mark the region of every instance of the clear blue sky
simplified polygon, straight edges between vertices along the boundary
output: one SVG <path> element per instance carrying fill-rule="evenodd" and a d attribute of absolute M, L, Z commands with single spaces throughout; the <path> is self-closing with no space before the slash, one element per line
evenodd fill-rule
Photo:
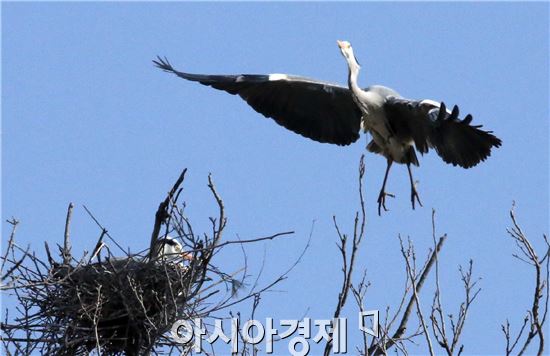
<path fill-rule="evenodd" d="M 372 282 L 366 307 L 383 310 L 398 301 L 405 276 L 397 235 L 411 236 L 421 257 L 432 243 L 430 219 L 432 207 L 437 210 L 437 232 L 450 235 L 441 256 L 443 299 L 448 311 L 455 314 L 462 296 L 457 266 L 473 258 L 483 291 L 473 306 L 463 335 L 467 353 L 503 353 L 504 342 L 499 326 L 508 317 L 518 326 L 531 300 L 533 279 L 527 266 L 510 257 L 515 245 L 506 235 L 512 201 L 517 201 L 517 215 L 527 234 L 539 246 L 542 233 L 548 233 L 548 106 L 549 3 L 156 3 L 2 3 L 2 219 L 14 216 L 21 221 L 18 240 L 41 251 L 44 242 L 61 242 L 67 203 L 76 203 L 72 231 L 74 250 L 92 249 L 99 232 L 81 206 L 86 204 L 121 243 L 135 251 L 147 247 L 156 207 L 183 168 L 189 168 L 184 195 L 196 230 L 209 231 L 208 218 L 217 212 L 205 183 L 210 171 L 227 206 L 228 224 L 226 239 L 252 238 L 295 229 L 295 237 L 249 246 L 250 264 L 258 266 L 266 249 L 267 265 L 262 281 L 267 282 L 293 262 L 306 242 L 313 219 L 316 223 L 311 246 L 303 261 L 275 293 L 263 297 L 258 317 L 293 318 L 331 318 L 341 281 L 340 260 L 331 219 L 335 213 L 345 232 L 351 232 L 357 200 L 356 169 L 367 139 L 346 148 L 317 143 L 290 132 L 251 110 L 241 99 L 174 77 L 154 68 L 151 61 L 156 55 L 165 55 L 177 69 L 201 73 L 292 73 L 346 84 L 347 68 L 335 42 L 338 38 L 351 41 L 362 67 L 360 85 L 384 84 L 411 98 L 429 98 L 459 105 L 464 113 L 473 113 L 474 122 L 494 131 L 504 142 L 486 162 L 468 171 L 447 165 L 433 152 L 421 157 L 421 167 L 414 170 L 424 208 L 411 211 L 406 167 L 394 165 L 387 188 L 398 196 L 388 201 L 391 211 L 378 218 L 376 200 L 385 168 L 383 157 L 367 154 L 365 180 L 368 222 L 355 276 L 365 267 Z M 239 266 L 240 252 L 236 247 L 219 256 L 218 263 L 229 271 Z M 356 311 L 351 300 L 344 311 L 354 329 Z M 426 308 L 432 302 L 429 294 L 423 294 Z M 349 344 L 358 344 L 358 334 L 352 334 Z M 3 243 L 8 230 L 4 223 Z M 410 352 L 426 351 L 412 347 Z M 426 291 L 434 286 L 430 279 Z"/>

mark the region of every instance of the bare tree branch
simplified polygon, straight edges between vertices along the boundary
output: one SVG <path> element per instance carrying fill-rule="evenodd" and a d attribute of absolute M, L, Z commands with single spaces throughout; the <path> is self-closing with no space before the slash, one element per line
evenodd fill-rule
<path fill-rule="evenodd" d="M 431 340 L 422 311 L 416 283 L 416 259 L 414 249 L 410 240 L 408 240 L 408 246 L 406 250 L 400 236 L 399 238 L 401 247 L 401 251 L 406 263 L 406 270 L 409 277 L 411 281 L 412 287 L 412 293 L 417 308 L 417 312 L 430 353 L 430 355 L 434 356 L 434 352 Z M 434 252 L 434 255 L 437 255 L 437 252 Z"/>
<path fill-rule="evenodd" d="M 510 216 L 513 226 L 507 230 L 508 234 L 514 241 L 523 256 L 515 255 L 514 256 L 532 266 L 535 273 L 535 285 L 531 309 L 527 313 L 515 339 L 511 334 L 509 321 L 507 320 L 505 325 L 500 326 L 503 332 L 506 340 L 506 355 L 511 355 L 516 346 L 521 346 L 518 355 L 524 354 L 532 341 L 537 337 L 538 341 L 537 355 L 543 355 L 545 340 L 543 326 L 546 320 L 548 310 L 549 286 L 549 273 L 550 245 L 546 235 L 542 235 L 545 243 L 545 251 L 543 257 L 539 258 L 533 246 L 520 227 L 516 219 L 513 205 L 510 211 Z M 528 324 L 529 330 L 525 336 L 523 343 L 520 343 L 523 333 Z M 541 301 L 542 303 L 542 317 L 541 314 Z"/>
<path fill-rule="evenodd" d="M 74 206 L 73 203 L 69 203 L 66 219 L 65 226 L 64 235 L 63 256 L 63 262 L 66 266 L 70 263 L 71 259 L 71 255 L 70 232 L 70 225 Z"/>
<path fill-rule="evenodd" d="M 149 249 L 150 253 L 149 256 L 150 260 L 153 260 L 154 248 L 160 232 L 161 226 L 169 216 L 168 211 L 169 204 L 176 193 L 179 187 L 182 183 L 185 177 L 186 171 L 187 173 L 187 168 L 184 168 L 180 175 L 167 195 L 164 201 L 160 203 L 155 216 L 155 220 L 153 230 L 151 235 L 151 239 Z"/>
<path fill-rule="evenodd" d="M 435 276 L 436 288 L 432 304 L 432 307 L 430 316 L 432 331 L 436 340 L 449 356 L 453 355 L 458 345 L 470 306 L 477 296 L 481 289 L 476 287 L 478 280 L 472 281 L 473 260 L 469 260 L 469 267 L 465 273 L 460 265 L 459 270 L 464 287 L 465 293 L 465 300 L 460 305 L 456 322 L 455 321 L 452 314 L 448 314 L 447 317 L 451 325 L 451 330 L 452 334 L 449 341 L 449 336 L 447 332 L 447 324 L 443 307 L 441 301 L 440 277 L 437 254 L 436 253 L 435 272 Z M 435 247 L 436 245 L 435 220 L 435 210 L 432 210 L 432 236 Z M 464 345 L 460 345 L 458 355 L 464 350 Z"/>
<path fill-rule="evenodd" d="M 334 225 L 340 241 L 338 247 L 342 256 L 342 260 L 343 266 L 342 271 L 344 276 L 341 290 L 339 294 L 337 303 L 333 318 L 335 320 L 340 317 L 341 310 L 344 306 L 347 300 L 348 292 L 351 288 L 352 284 L 352 276 L 355 263 L 356 253 L 363 238 L 366 222 L 365 204 L 363 196 L 363 179 L 365 171 L 364 158 L 363 154 L 360 159 L 358 181 L 359 179 L 359 193 L 361 214 L 361 218 L 360 220 L 358 211 L 355 215 L 353 239 L 351 249 L 351 254 L 348 262 L 347 251 L 347 235 L 341 233 L 336 221 L 336 217 L 333 217 Z M 330 355 L 330 351 L 333 343 L 332 336 L 325 345 L 324 354 L 326 356 Z"/>
<path fill-rule="evenodd" d="M 386 354 L 388 349 L 395 345 L 404 335 L 407 329 L 407 325 L 413 308 L 415 304 L 415 298 L 413 293 L 409 299 L 402 316 L 399 324 L 396 330 L 390 338 L 386 341 L 374 344 L 369 347 L 368 354 L 377 355 Z M 435 262 L 436 256 L 440 251 L 447 237 L 445 234 L 444 236 L 440 237 L 434 250 L 431 254 L 425 266 L 419 276 L 415 284 L 417 293 L 419 294 L 432 267 Z M 417 333 L 413 333 L 414 336 Z"/>

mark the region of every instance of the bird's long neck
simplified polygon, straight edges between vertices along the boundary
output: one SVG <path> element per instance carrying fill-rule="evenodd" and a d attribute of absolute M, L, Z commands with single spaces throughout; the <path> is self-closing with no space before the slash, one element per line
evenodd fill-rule
<path fill-rule="evenodd" d="M 357 95 L 361 90 L 358 85 L 357 80 L 359 72 L 359 66 L 355 63 L 350 60 L 348 63 L 349 72 L 348 73 L 348 84 L 349 88 L 353 93 Z"/>
<path fill-rule="evenodd" d="M 348 67 L 349 71 L 348 76 L 348 86 L 352 93 L 353 98 L 356 103 L 361 109 L 363 113 L 368 115 L 372 109 L 373 104 L 371 95 L 360 88 L 357 82 L 360 67 L 354 57 L 348 59 Z"/>

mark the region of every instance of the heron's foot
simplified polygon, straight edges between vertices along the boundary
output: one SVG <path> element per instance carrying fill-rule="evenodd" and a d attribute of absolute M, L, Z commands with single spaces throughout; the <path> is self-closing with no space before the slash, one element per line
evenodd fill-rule
<path fill-rule="evenodd" d="M 393 198 L 396 196 L 393 194 L 385 192 L 385 190 L 381 190 L 377 201 L 378 203 L 378 213 L 379 217 L 381 214 L 381 210 L 383 207 L 384 211 L 388 211 L 388 210 L 385 205 L 386 196 L 388 196 Z"/>
<path fill-rule="evenodd" d="M 417 191 L 416 186 L 418 182 L 416 182 L 412 185 L 411 186 L 411 198 L 412 208 L 414 211 L 415 207 L 415 201 L 417 201 L 420 206 L 423 207 L 423 206 L 420 200 L 419 195 Z"/>

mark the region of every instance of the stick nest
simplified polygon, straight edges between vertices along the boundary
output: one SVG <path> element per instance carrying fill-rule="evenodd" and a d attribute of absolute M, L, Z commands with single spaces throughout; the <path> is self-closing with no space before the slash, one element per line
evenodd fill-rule
<path fill-rule="evenodd" d="M 137 354 L 151 348 L 158 336 L 168 331 L 184 309 L 188 287 L 194 283 L 190 267 L 179 263 L 160 261 L 148 262 L 142 257 L 135 258 L 130 257 L 121 259 L 108 259 L 104 261 L 78 266 L 54 265 L 49 274 L 43 282 L 43 288 L 31 299 L 35 302 L 38 312 L 35 317 L 51 327 L 44 336 L 48 338 L 62 338 L 67 341 L 55 345 L 51 352 L 70 355 L 88 354 L 92 349 L 99 347 L 107 354 L 117 354 L 123 352 L 127 354 Z"/>
<path fill-rule="evenodd" d="M 84 207 L 101 230 L 101 234 L 91 254 L 85 253 L 77 260 L 72 253 L 69 230 L 73 205 L 68 208 L 63 246 L 59 246 L 59 259 L 55 261 L 45 241 L 46 257 L 41 257 L 29 248 L 23 248 L 15 242 L 15 231 L 19 221 L 8 221 L 13 228 L 5 253 L 0 258 L 1 292 L 15 296 L 16 308 L 6 308 L 4 321 L 0 323 L 1 339 L 7 355 L 53 354 L 60 355 L 86 355 L 90 353 L 111 355 L 174 354 L 186 354 L 191 351 L 192 343 L 184 344 L 173 338 L 170 331 L 176 321 L 202 319 L 207 326 L 220 317 L 214 314 L 253 298 L 256 307 L 260 294 L 286 278 L 292 268 L 261 289 L 256 283 L 245 295 L 236 300 L 237 291 L 243 287 L 248 272 L 243 244 L 267 240 L 294 233 L 286 232 L 255 239 L 220 242 L 226 223 L 223 203 L 208 175 L 208 185 L 218 208 L 218 216 L 209 218 L 211 229 L 210 233 L 196 234 L 184 211 L 185 203 L 177 204 L 186 170 L 184 170 L 157 209 L 148 250 L 138 254 L 128 254 L 88 210 Z M 239 244 L 244 256 L 244 267 L 228 274 L 213 263 L 213 257 L 225 247 L 232 244 Z M 161 244 L 173 238 L 182 246 L 177 252 L 167 255 Z M 116 246 L 121 252 L 117 258 L 110 250 Z M 305 248 L 295 264 L 305 253 Z"/>
<path fill-rule="evenodd" d="M 58 246 L 61 261 L 55 261 L 46 242 L 46 258 L 42 258 L 28 248 L 24 249 L 15 243 L 14 238 L 17 221 L 12 221 L 13 230 L 5 255 L 1 257 L 2 290 L 13 293 L 19 304 L 13 317 L 6 308 L 5 320 L 1 325 L 3 335 L 2 339 L 7 349 L 11 346 L 16 354 L 29 354 L 33 353 L 65 355 L 86 355 L 92 352 L 113 355 L 121 354 L 132 355 L 155 353 L 157 349 L 175 348 L 185 350 L 187 346 L 175 345 L 168 332 L 176 321 L 208 316 L 211 310 L 206 299 L 218 291 L 214 288 L 205 296 L 202 292 L 207 288 L 205 281 L 213 288 L 222 277 L 222 284 L 228 278 L 210 263 L 214 250 L 220 239 L 225 223 L 222 204 L 209 177 L 209 185 L 221 210 L 218 219 L 210 218 L 214 227 L 211 238 L 205 234 L 200 238 L 193 233 L 191 226 L 183 211 L 177 203 L 185 173 L 185 169 L 164 201 L 160 205 L 155 215 L 155 221 L 149 249 L 139 254 L 127 254 L 90 213 L 91 218 L 101 227 L 102 232 L 92 253 L 76 260 L 71 253 L 69 229 L 73 205 L 69 205 L 63 246 Z M 169 234 L 175 237 L 186 253 L 159 257 L 159 242 L 166 239 Z M 123 257 L 115 257 L 109 248 L 115 245 L 123 251 Z M 108 238 L 112 241 L 108 244 L 103 241 Z"/>

